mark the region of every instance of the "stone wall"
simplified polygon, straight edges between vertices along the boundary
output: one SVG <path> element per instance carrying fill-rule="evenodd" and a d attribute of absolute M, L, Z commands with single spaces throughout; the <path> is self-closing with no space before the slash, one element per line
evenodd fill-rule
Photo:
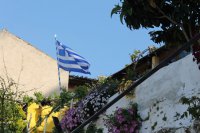
<path fill-rule="evenodd" d="M 147 120 L 142 122 L 142 126 L 140 132 L 143 133 L 152 133 L 156 132 L 165 133 L 170 133 L 170 129 L 174 133 L 185 133 L 187 127 L 192 127 L 193 121 L 190 116 L 186 118 L 179 119 L 176 117 L 178 112 L 180 114 L 187 110 L 188 106 L 181 104 L 180 100 L 183 96 L 188 97 L 196 96 L 200 97 L 200 71 L 196 63 L 192 61 L 192 55 L 190 54 L 184 58 L 173 63 L 163 68 L 158 71 L 148 79 L 138 86 L 135 91 L 135 95 L 136 97 L 132 99 L 124 97 L 106 111 L 106 114 L 110 114 L 117 109 L 115 107 L 128 107 L 130 101 L 138 103 L 138 108 L 139 112 L 138 112 L 143 120 L 145 119 Z M 107 129 L 104 127 L 103 120 L 104 115 L 97 121 L 97 127 L 103 127 L 105 133 L 107 132 Z M 112 100 L 117 94 L 110 98 Z"/>

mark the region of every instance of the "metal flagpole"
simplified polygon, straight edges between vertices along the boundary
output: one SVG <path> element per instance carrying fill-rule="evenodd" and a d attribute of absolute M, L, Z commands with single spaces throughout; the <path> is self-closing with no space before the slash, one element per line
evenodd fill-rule
<path fill-rule="evenodd" d="M 66 88 L 67 91 L 69 91 L 69 85 L 70 79 L 69 81 L 70 77 L 70 71 L 68 71 L 69 75 L 68 76 L 68 82 Z"/>
<path fill-rule="evenodd" d="M 59 85 L 60 93 L 62 91 L 61 86 L 60 74 L 60 70 L 58 62 L 58 55 L 57 44 L 56 47 L 56 55 L 57 53 L 56 57 L 57 55 L 57 59 L 58 73 L 58 77 Z M 55 34 L 54 38 L 55 36 L 55 45 L 57 42 L 57 38 L 56 40 L 57 35 Z"/>

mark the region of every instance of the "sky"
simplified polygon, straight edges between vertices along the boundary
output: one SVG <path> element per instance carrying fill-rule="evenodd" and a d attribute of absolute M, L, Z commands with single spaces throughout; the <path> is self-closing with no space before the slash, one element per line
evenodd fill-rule
<path fill-rule="evenodd" d="M 54 35 L 56 34 L 58 40 L 78 53 L 82 56 L 86 58 L 91 65 L 90 69 L 91 75 L 87 75 L 73 72 L 69 74 L 92 78 L 96 78 L 99 76 L 109 76 L 124 68 L 126 64 L 131 64 L 130 55 L 135 50 L 143 50 L 152 45 L 156 45 L 150 39 L 147 29 L 134 30 L 132 31 L 126 27 L 126 25 L 121 23 L 118 15 L 115 15 L 111 18 L 110 14 L 112 9 L 121 0 L 87 0 L 83 1 L 65 0 L 0 0 L 1 5 L 0 12 L 0 29 L 6 28 L 10 32 L 21 38 L 55 59 L 56 59 L 56 55 Z"/>

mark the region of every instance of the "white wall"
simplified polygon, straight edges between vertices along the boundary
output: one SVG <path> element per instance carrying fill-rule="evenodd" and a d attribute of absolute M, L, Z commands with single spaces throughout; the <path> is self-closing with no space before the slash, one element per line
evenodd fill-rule
<path fill-rule="evenodd" d="M 184 96 L 189 97 L 194 96 L 200 96 L 200 71 L 196 63 L 192 61 L 192 55 L 190 54 L 184 58 L 165 67 L 161 69 L 137 87 L 135 92 L 136 98 L 130 100 L 138 103 L 139 108 L 139 112 L 140 116 L 144 119 L 150 116 L 148 120 L 142 123 L 141 133 L 148 133 L 155 132 L 161 129 L 166 128 L 177 128 L 177 132 L 183 133 L 183 130 L 178 128 L 184 127 L 189 127 L 192 123 L 191 118 L 186 118 L 175 121 L 175 116 L 177 112 L 181 114 L 188 108 L 180 103 L 180 99 Z M 116 106 L 121 107 L 125 107 L 129 105 L 130 99 L 123 98 L 106 111 L 106 114 L 109 114 L 115 110 L 116 110 Z M 103 127 L 105 133 L 107 132 L 103 124 L 102 117 L 97 122 L 97 127 Z M 152 130 L 152 126 L 157 123 L 154 130 Z M 168 119 L 163 120 L 164 115 Z M 116 95 L 110 98 L 111 101 Z"/>
<path fill-rule="evenodd" d="M 19 84 L 19 89 L 22 91 L 28 91 L 27 93 L 31 95 L 36 91 L 40 91 L 44 94 L 47 95 L 55 91 L 59 91 L 58 86 L 57 62 L 46 54 L 35 48 L 28 43 L 19 38 L 5 30 L 0 31 L 0 76 L 5 78 L 5 74 L 6 72 L 3 64 L 3 56 L 5 61 L 5 65 L 7 69 L 8 76 L 14 80 L 16 82 L 18 82 L 19 75 L 20 75 Z M 62 83 L 63 87 L 68 85 L 69 73 L 65 71 L 61 71 L 61 75 Z M 30 90 L 34 90 L 33 91 L 29 91 Z"/>

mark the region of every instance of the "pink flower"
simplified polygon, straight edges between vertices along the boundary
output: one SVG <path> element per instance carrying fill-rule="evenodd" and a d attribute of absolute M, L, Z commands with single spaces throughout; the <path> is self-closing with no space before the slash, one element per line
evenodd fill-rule
<path fill-rule="evenodd" d="M 122 112 L 122 108 L 119 108 L 117 111 L 118 114 L 121 114 Z"/>
<path fill-rule="evenodd" d="M 106 118 L 109 118 L 105 120 L 106 122 L 105 126 L 108 128 L 109 133 L 119 133 L 123 132 L 128 133 L 138 133 L 139 124 L 137 116 L 135 110 L 131 108 L 128 109 L 118 108 L 117 109 L 114 114 L 115 115 L 111 115 Z"/>

